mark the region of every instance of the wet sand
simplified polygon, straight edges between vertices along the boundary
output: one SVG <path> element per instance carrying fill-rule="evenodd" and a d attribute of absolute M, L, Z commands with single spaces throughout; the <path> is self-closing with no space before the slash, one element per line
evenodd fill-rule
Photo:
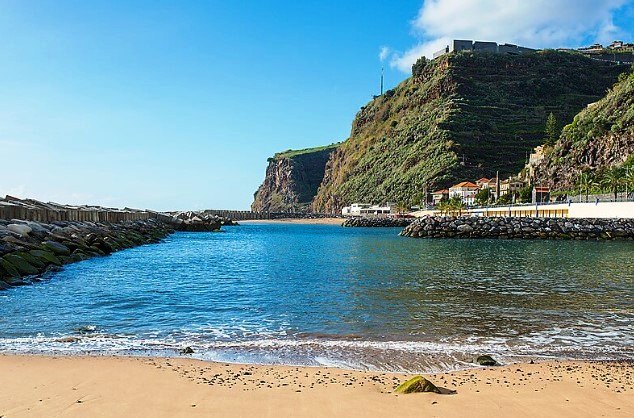
<path fill-rule="evenodd" d="M 443 390 L 444 394 L 423 394 L 396 395 L 392 393 L 394 386 L 412 376 L 402 374 L 352 371 L 328 368 L 241 365 L 204 362 L 186 358 L 175 358 L 0 356 L 0 416 L 4 418 L 21 417 L 126 417 L 141 416 L 164 417 L 337 417 L 439 416 L 444 417 L 534 417 L 627 417 L 634 411 L 634 365 L 630 363 L 560 362 L 522 364 L 425 375 Z"/>
<path fill-rule="evenodd" d="M 341 225 L 345 219 L 341 218 L 286 218 L 282 219 L 260 220 L 249 220 L 239 221 L 240 224 L 308 224 L 331 225 Z"/>

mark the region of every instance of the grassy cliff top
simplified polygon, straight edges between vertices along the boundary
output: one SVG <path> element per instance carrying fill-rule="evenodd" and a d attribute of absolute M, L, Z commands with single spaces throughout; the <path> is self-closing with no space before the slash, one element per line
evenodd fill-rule
<path fill-rule="evenodd" d="M 317 147 L 303 149 L 297 150 L 291 150 L 291 149 L 281 152 L 275 154 L 273 158 L 292 158 L 300 155 L 312 153 L 327 150 L 333 150 L 338 147 L 341 143 L 336 143 L 328 145 Z"/>

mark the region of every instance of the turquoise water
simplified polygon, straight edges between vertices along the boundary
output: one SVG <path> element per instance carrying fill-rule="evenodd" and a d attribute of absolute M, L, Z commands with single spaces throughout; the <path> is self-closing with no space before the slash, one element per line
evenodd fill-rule
<path fill-rule="evenodd" d="M 345 228 L 327 225 L 250 225 L 226 228 L 226 233 L 175 233 L 161 244 L 144 246 L 68 266 L 39 283 L 0 293 L 0 351 L 13 352 L 175 355 L 182 347 L 191 346 L 199 358 L 222 361 L 336 366 L 365 369 L 425 371 L 466 367 L 475 354 L 490 353 L 504 361 L 550 357 L 570 358 L 634 359 L 634 242 L 585 242 L 406 239 L 398 236 L 399 228 Z"/>

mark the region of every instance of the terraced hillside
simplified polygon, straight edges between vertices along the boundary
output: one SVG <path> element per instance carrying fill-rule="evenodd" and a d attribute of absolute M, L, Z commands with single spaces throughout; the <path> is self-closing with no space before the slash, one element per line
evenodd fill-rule
<path fill-rule="evenodd" d="M 389 201 L 419 203 L 424 190 L 447 186 L 458 180 L 494 176 L 497 170 L 503 176 L 518 172 L 524 165 L 527 153 L 544 141 L 544 128 L 547 117 L 552 112 L 562 126 L 571 121 L 576 113 L 602 97 L 625 67 L 589 59 L 579 54 L 551 51 L 515 56 L 465 52 L 449 54 L 433 61 L 420 60 L 414 67 L 413 76 L 360 109 L 353 123 L 350 137 L 337 148 L 327 163 L 322 183 L 313 202 L 313 210 L 321 212 L 335 212 L 348 203 Z"/>

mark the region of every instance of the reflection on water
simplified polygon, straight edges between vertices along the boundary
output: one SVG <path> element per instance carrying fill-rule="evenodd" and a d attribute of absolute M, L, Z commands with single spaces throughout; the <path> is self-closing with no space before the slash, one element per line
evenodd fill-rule
<path fill-rule="evenodd" d="M 45 282 L 0 293 L 0 348 L 6 351 L 123 352 L 170 352 L 184 345 L 195 345 L 199 357 L 227 361 L 251 361 L 294 364 L 328 364 L 362 368 L 405 369 L 452 368 L 484 351 L 512 358 L 518 356 L 558 356 L 600 358 L 634 358 L 634 267 L 632 242 L 585 242 L 406 239 L 398 236 L 398 229 L 356 229 L 319 225 L 249 225 L 228 228 L 226 233 L 176 233 L 160 245 L 145 246 L 68 266 Z M 70 342 L 61 336 L 79 335 Z M 77 329 L 93 329 L 78 335 Z"/>

